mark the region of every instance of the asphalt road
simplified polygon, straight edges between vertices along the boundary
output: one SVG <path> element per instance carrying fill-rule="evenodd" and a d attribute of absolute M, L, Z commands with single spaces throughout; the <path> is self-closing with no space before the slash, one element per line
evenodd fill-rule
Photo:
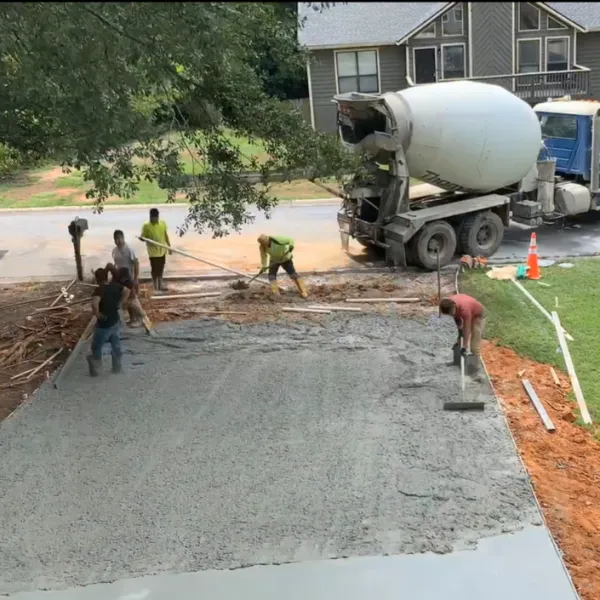
<path fill-rule="evenodd" d="M 73 249 L 67 230 L 68 223 L 77 216 L 87 218 L 90 226 L 81 243 L 86 272 L 109 261 L 112 247 L 112 232 L 120 228 L 140 255 L 143 275 L 148 273 L 148 263 L 143 243 L 135 239 L 148 215 L 148 208 L 127 208 L 109 208 L 101 215 L 94 214 L 90 208 L 30 211 L 24 212 L 0 212 L 0 221 L 3 233 L 0 239 L 0 281 L 35 279 L 68 278 L 74 275 Z M 246 271 L 255 271 L 259 263 L 255 237 L 262 232 L 292 235 L 296 241 L 296 263 L 300 271 L 355 266 L 366 261 L 364 250 L 357 244 L 350 248 L 354 256 L 349 257 L 341 250 L 336 219 L 338 200 L 306 201 L 283 204 L 274 211 L 270 220 L 257 213 L 254 223 L 245 226 L 242 232 L 223 239 L 211 239 L 210 235 L 190 232 L 178 240 L 175 230 L 185 219 L 186 207 L 181 205 L 162 207 L 162 215 L 170 227 L 173 245 L 189 252 L 230 267 Z M 600 217 L 594 215 L 562 230 L 554 226 L 544 226 L 538 229 L 538 252 L 541 257 L 559 257 L 600 252 Z M 494 259 L 499 260 L 523 259 L 527 254 L 530 230 L 514 224 L 506 233 L 504 242 Z M 173 256 L 168 260 L 167 275 L 187 275 L 215 272 L 215 268 L 178 256 Z"/>

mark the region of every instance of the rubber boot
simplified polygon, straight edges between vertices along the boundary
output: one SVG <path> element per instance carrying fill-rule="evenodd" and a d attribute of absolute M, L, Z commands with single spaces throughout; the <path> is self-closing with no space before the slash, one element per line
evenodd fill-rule
<path fill-rule="evenodd" d="M 122 373 L 122 366 L 121 357 L 119 357 L 112 355 L 112 373 L 117 374 Z"/>
<path fill-rule="evenodd" d="M 273 296 L 277 296 L 276 297 L 280 296 L 280 292 L 276 281 L 271 281 L 273 282 L 270 282 L 271 289 Z"/>
<path fill-rule="evenodd" d="M 168 287 L 163 283 L 163 278 L 161 277 L 162 278 L 158 278 L 158 282 L 159 290 L 163 292 L 167 292 L 168 291 Z"/>
<path fill-rule="evenodd" d="M 158 279 L 154 277 L 152 279 L 153 290 L 156 291 L 154 292 L 159 291 Z"/>
<path fill-rule="evenodd" d="M 481 384 L 484 380 L 481 371 L 481 361 L 480 356 L 476 355 L 470 355 L 467 359 L 468 361 L 467 372 L 470 378 L 474 381 Z"/>
<path fill-rule="evenodd" d="M 299 278 L 295 280 L 295 282 L 301 297 L 303 298 L 307 298 L 308 297 L 308 293 L 305 285 L 302 279 Z"/>
<path fill-rule="evenodd" d="M 101 363 L 101 362 L 95 359 L 92 355 L 90 355 L 86 356 L 89 368 L 89 373 L 91 377 L 97 377 L 99 374 Z"/>

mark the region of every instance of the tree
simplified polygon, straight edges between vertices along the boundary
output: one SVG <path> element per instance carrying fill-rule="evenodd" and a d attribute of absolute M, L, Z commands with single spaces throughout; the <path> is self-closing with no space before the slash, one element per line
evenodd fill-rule
<path fill-rule="evenodd" d="M 190 211 L 181 233 L 191 226 L 200 232 L 209 228 L 217 237 L 250 221 L 249 208 L 255 206 L 267 213 L 276 202 L 267 189 L 247 184 L 239 173 L 260 169 L 266 183 L 270 171 L 310 171 L 314 177 L 340 176 L 352 168 L 352 158 L 344 152 L 334 137 L 315 133 L 297 111 L 268 94 L 269 69 L 264 64 L 265 47 L 278 61 L 278 73 L 289 74 L 304 68 L 306 56 L 297 49 L 297 20 L 283 17 L 278 3 L 140 3 L 52 3 L 31 2 L 0 4 L 0 86 L 0 139 L 15 151 L 46 159 L 55 159 L 67 167 L 81 169 L 92 186 L 87 196 L 96 199 L 98 210 L 109 196 L 130 196 L 136 192 L 141 181 L 160 181 L 171 202 L 179 191 L 190 201 Z M 226 134 L 226 128 L 251 140 L 262 139 L 269 157 L 265 164 L 249 163 Z M 183 175 L 182 149 L 194 158 L 194 174 L 202 173 L 202 182 L 178 189 Z M 176 135 L 159 136 L 165 116 Z M 193 111 L 196 129 L 191 129 L 181 106 Z"/>

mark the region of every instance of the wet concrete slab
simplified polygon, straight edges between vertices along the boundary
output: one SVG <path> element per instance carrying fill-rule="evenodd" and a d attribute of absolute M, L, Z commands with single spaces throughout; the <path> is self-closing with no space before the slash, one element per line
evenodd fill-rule
<path fill-rule="evenodd" d="M 312 561 L 275 566 L 262 566 L 233 570 L 212 570 L 189 574 L 150 576 L 53 592 L 25 592 L 10 597 L 14 600 L 259 600 L 397 600 L 579 600 L 545 527 L 530 526 L 516 533 L 497 536 L 481 540 L 476 549 L 445 554 L 425 554 Z"/>

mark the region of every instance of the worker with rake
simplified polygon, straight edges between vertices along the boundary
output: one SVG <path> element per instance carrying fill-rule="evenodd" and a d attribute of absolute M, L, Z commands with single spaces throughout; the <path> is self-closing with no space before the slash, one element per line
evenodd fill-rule
<path fill-rule="evenodd" d="M 130 293 L 128 289 L 116 281 L 107 282 L 107 270 L 100 268 L 95 271 L 95 277 L 97 285 L 92 297 L 92 311 L 97 320 L 92 339 L 91 348 L 91 353 L 87 358 L 90 374 L 93 378 L 98 375 L 102 364 L 102 351 L 105 344 L 110 343 L 112 350 L 112 373 L 120 373 L 122 369 L 121 360 L 122 355 L 121 342 L 121 318 L 119 312 L 121 305 L 126 303 Z"/>
<path fill-rule="evenodd" d="M 277 273 L 281 266 L 295 283 L 302 298 L 307 298 L 308 294 L 304 283 L 300 278 L 295 269 L 293 262 L 293 258 L 294 242 L 292 238 L 281 236 L 269 236 L 262 233 L 258 238 L 261 261 L 261 274 L 268 270 L 268 277 L 271 287 L 272 292 L 275 296 L 279 296 L 279 289 L 277 285 Z"/>
<path fill-rule="evenodd" d="M 479 379 L 480 355 L 480 349 L 485 323 L 485 307 L 471 296 L 464 294 L 455 294 L 441 300 L 439 306 L 441 314 L 453 316 L 458 329 L 458 338 L 457 343 L 460 347 L 461 355 L 465 357 L 473 355 L 476 359 L 471 361 L 471 373 L 475 379 Z"/>

